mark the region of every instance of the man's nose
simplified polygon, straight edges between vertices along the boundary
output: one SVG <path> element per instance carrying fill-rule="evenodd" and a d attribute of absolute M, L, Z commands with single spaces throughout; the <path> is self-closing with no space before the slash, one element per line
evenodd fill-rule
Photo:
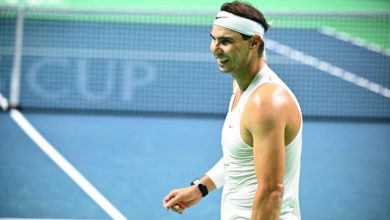
<path fill-rule="evenodd" d="M 210 51 L 214 54 L 218 53 L 220 50 L 221 52 L 221 50 L 218 43 L 216 42 L 211 42 L 210 47 Z"/>

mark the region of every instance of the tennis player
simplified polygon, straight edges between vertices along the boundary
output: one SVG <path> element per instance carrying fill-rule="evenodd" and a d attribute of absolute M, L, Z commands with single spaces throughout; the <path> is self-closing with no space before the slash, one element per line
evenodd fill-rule
<path fill-rule="evenodd" d="M 214 189 L 223 187 L 221 203 L 221 220 L 249 219 L 256 220 L 300 220 L 299 193 L 300 163 L 302 143 L 302 118 L 299 104 L 295 96 L 288 87 L 267 64 L 264 49 L 264 33 L 268 30 L 269 26 L 262 13 L 250 5 L 239 1 L 222 4 L 221 10 L 217 15 L 212 26 L 210 50 L 214 54 L 221 72 L 230 73 L 233 78 L 233 92 L 222 132 L 222 141 L 223 157 L 202 177 L 192 182 L 190 186 L 184 188 L 172 190 L 163 200 L 163 206 L 176 212 L 181 213 L 198 202 Z"/>

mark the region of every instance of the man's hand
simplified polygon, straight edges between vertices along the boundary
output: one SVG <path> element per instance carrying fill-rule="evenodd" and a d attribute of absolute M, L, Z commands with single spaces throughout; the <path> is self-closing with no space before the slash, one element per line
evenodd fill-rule
<path fill-rule="evenodd" d="M 172 190 L 163 200 L 163 205 L 166 210 L 172 209 L 174 211 L 180 214 L 181 214 L 185 211 L 184 210 L 194 205 L 200 201 L 203 198 L 201 193 L 197 186 L 191 186 L 189 187 Z"/>

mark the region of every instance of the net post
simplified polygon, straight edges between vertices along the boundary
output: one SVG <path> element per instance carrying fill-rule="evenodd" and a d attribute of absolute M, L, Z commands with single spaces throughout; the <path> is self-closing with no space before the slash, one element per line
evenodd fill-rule
<path fill-rule="evenodd" d="M 11 107 L 15 107 L 19 106 L 20 96 L 20 89 L 21 69 L 22 53 L 23 39 L 24 17 L 24 13 L 25 13 L 23 8 L 18 8 L 17 11 L 17 19 L 16 23 L 15 40 L 14 51 L 13 64 L 11 78 L 10 97 L 9 104 Z"/>

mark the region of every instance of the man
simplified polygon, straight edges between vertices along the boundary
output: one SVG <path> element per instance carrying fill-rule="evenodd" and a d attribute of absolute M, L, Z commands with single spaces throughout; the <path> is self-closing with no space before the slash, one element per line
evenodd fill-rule
<path fill-rule="evenodd" d="M 217 188 L 224 186 L 222 194 L 221 207 L 221 220 L 247 219 L 262 220 L 281 219 L 285 220 L 300 219 L 300 213 L 298 195 L 299 188 L 300 160 L 302 144 L 302 118 L 299 104 L 293 93 L 268 66 L 265 61 L 264 44 L 264 34 L 269 27 L 262 13 L 250 5 L 237 1 L 223 4 L 214 22 L 211 32 L 211 40 L 210 49 L 217 61 L 221 72 L 230 73 L 233 77 L 233 93 L 222 132 L 222 142 L 223 156 L 218 163 L 201 178 L 196 180 L 188 187 L 171 191 L 163 200 L 163 207 L 180 213 L 198 202 L 210 192 Z"/>

